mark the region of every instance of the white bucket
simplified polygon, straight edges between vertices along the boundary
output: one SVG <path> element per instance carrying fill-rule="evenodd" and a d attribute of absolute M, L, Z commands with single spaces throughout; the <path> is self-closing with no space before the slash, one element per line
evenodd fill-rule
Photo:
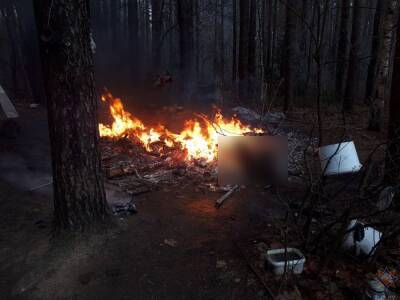
<path fill-rule="evenodd" d="M 360 241 L 355 241 L 354 236 L 354 228 L 358 222 L 355 218 L 350 223 L 347 229 L 349 232 L 346 236 L 343 243 L 343 249 L 354 249 L 355 245 L 356 254 L 358 255 L 361 253 L 365 255 L 373 255 L 376 249 L 376 246 L 379 242 L 382 237 L 382 233 L 369 226 L 364 227 L 364 238 Z"/>
<path fill-rule="evenodd" d="M 343 143 L 324 146 L 319 148 L 319 156 L 321 163 L 322 170 L 325 170 L 324 175 L 333 175 L 350 173 L 357 172 L 361 169 L 362 166 L 359 160 L 354 143 L 352 142 L 343 142 Z"/>
<path fill-rule="evenodd" d="M 287 271 L 295 274 L 300 274 L 303 272 L 304 266 L 306 260 L 304 256 L 298 249 L 294 248 L 285 248 L 280 249 L 275 249 L 267 251 L 266 256 L 268 264 L 272 267 L 274 274 L 279 276 L 284 274 L 285 270 L 285 265 Z M 283 258 L 279 259 L 275 259 L 274 256 L 277 255 L 283 256 L 286 254 L 290 258 L 290 254 L 294 254 L 298 259 L 287 259 L 286 262 Z"/>

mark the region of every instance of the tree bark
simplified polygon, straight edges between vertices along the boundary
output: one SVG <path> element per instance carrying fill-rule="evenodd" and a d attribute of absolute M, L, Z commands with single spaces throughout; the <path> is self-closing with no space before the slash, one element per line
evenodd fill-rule
<path fill-rule="evenodd" d="M 233 39 L 232 46 L 232 84 L 234 88 L 236 87 L 237 75 L 237 0 L 232 0 L 232 11 L 233 9 L 232 24 L 233 28 L 232 29 L 232 37 L 233 35 L 232 41 Z"/>
<path fill-rule="evenodd" d="M 385 173 L 385 179 L 387 183 L 394 186 L 398 186 L 400 177 L 400 100 L 399 102 L 400 96 L 400 39 L 397 38 L 395 54 L 393 65 L 394 66 L 393 71 L 391 94 L 389 109 L 389 111 L 388 145 L 386 154 Z M 400 27 L 397 25 L 397 37 L 400 37 Z M 397 204 L 400 205 L 399 198 L 397 195 Z"/>
<path fill-rule="evenodd" d="M 195 67 L 196 73 L 196 78 L 199 79 L 200 77 L 200 6 L 199 4 L 200 0 L 195 0 L 195 33 L 196 39 L 195 37 L 196 43 L 196 49 L 195 53 L 196 57 L 196 63 Z"/>
<path fill-rule="evenodd" d="M 296 8 L 296 0 L 290 0 L 287 2 L 286 15 L 286 23 L 284 43 L 284 77 L 285 81 L 284 88 L 284 111 L 287 112 L 291 103 L 293 102 L 295 94 L 295 71 L 294 67 L 295 63 L 294 61 L 296 42 L 296 18 L 295 14 Z"/>
<path fill-rule="evenodd" d="M 391 48 L 394 36 L 392 33 L 395 23 L 395 11 L 397 8 L 397 1 L 393 0 L 389 0 L 384 4 L 384 13 L 380 31 L 381 35 L 381 41 L 378 46 L 377 55 L 376 77 L 373 82 L 372 93 L 369 105 L 369 119 L 368 130 L 379 131 L 382 127 L 384 116 L 384 111 L 387 86 L 389 81 L 390 68 L 389 67 L 391 55 Z"/>
<path fill-rule="evenodd" d="M 348 46 L 349 28 L 350 12 L 349 1 L 343 0 L 341 2 L 341 8 L 340 29 L 338 45 L 337 56 L 336 81 L 336 90 L 335 88 L 336 96 L 336 100 L 338 103 L 342 103 L 344 98 L 344 89 L 346 80 L 346 76 L 348 68 L 348 52 L 349 48 Z"/>
<path fill-rule="evenodd" d="M 130 45 L 135 48 L 139 46 L 135 44 L 138 42 L 138 31 L 139 27 L 138 14 L 138 5 L 137 0 L 129 0 L 128 3 L 128 34 L 130 42 Z"/>
<path fill-rule="evenodd" d="M 239 99 L 244 102 L 248 102 L 248 86 L 249 68 L 248 64 L 249 56 L 248 49 L 249 51 L 249 30 L 250 26 L 249 17 L 250 19 L 249 10 L 249 4 L 248 0 L 240 0 L 239 6 L 240 12 L 240 22 L 239 45 L 238 72 L 239 82 Z"/>
<path fill-rule="evenodd" d="M 152 54 L 153 70 L 157 72 L 159 71 L 161 62 L 161 43 L 162 21 L 162 1 L 160 0 L 152 0 Z"/>
<path fill-rule="evenodd" d="M 99 145 L 97 106 L 98 101 L 94 84 L 93 57 L 90 45 L 90 25 L 87 1 L 79 0 L 35 0 L 35 12 L 39 35 L 39 39 L 46 94 L 48 102 L 48 117 L 52 160 L 54 195 L 55 227 L 57 231 L 78 231 L 87 230 L 97 224 L 106 220 L 108 212 L 102 175 Z"/>
<path fill-rule="evenodd" d="M 109 9 L 110 9 L 111 27 L 111 38 L 113 42 L 113 45 L 117 46 L 118 44 L 118 26 L 119 22 L 118 9 L 118 1 L 116 0 L 112 0 L 108 3 L 110 4 Z"/>
<path fill-rule="evenodd" d="M 189 85 L 190 85 L 193 78 L 193 52 L 194 48 L 193 31 L 193 0 L 177 0 L 177 16 L 179 28 L 179 43 L 180 62 L 179 64 L 181 85 L 185 93 Z"/>
<path fill-rule="evenodd" d="M 342 106 L 342 110 L 349 112 L 353 111 L 353 105 L 356 97 L 357 97 L 359 73 L 360 54 L 362 39 L 362 30 L 361 26 L 362 22 L 362 15 L 361 11 L 365 5 L 364 0 L 354 0 L 353 5 L 353 21 L 351 37 L 351 43 L 349 59 L 349 63 L 348 74 L 346 84 L 345 94 Z"/>
<path fill-rule="evenodd" d="M 250 0 L 249 32 L 248 57 L 248 70 L 249 74 L 248 79 L 248 95 L 250 101 L 254 101 L 255 93 L 256 69 L 256 38 L 257 30 L 256 26 L 257 22 L 256 17 L 256 0 Z"/>
<path fill-rule="evenodd" d="M 370 104 L 375 93 L 376 87 L 376 82 L 378 70 L 378 58 L 382 47 L 383 37 L 383 13 L 385 10 L 387 0 L 377 1 L 374 18 L 373 28 L 373 32 L 371 46 L 371 58 L 368 69 L 366 88 L 366 100 L 368 104 Z"/>
<path fill-rule="evenodd" d="M 225 38 L 224 25 L 225 27 L 224 13 L 225 9 L 224 4 L 224 0 L 220 0 L 220 28 L 219 33 L 220 39 L 219 43 L 220 61 L 220 68 L 219 73 L 220 71 L 220 86 L 222 90 L 224 89 L 225 77 L 225 46 L 224 48 L 225 42 Z"/>

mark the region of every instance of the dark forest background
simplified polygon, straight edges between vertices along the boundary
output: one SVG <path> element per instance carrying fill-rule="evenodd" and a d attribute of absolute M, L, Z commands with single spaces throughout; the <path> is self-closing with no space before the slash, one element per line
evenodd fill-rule
<path fill-rule="evenodd" d="M 264 110 L 271 105 L 281 105 L 285 111 L 296 105 L 329 103 L 334 104 L 346 111 L 352 111 L 354 103 L 359 102 L 369 106 L 369 129 L 380 130 L 384 118 L 385 100 L 389 98 L 392 59 L 394 51 L 398 1 L 386 0 L 204 0 L 91 0 L 91 18 L 93 26 L 93 44 L 96 48 L 96 72 L 98 88 L 107 87 L 122 95 L 132 95 L 132 90 L 147 86 L 142 83 L 155 81 L 158 75 L 171 75 L 175 79 L 174 90 L 186 96 L 211 92 L 220 104 L 228 100 L 236 100 Z M 31 99 L 35 102 L 43 102 L 38 45 L 32 4 L 32 0 L 2 0 L 0 19 L 0 81 L 13 97 Z"/>

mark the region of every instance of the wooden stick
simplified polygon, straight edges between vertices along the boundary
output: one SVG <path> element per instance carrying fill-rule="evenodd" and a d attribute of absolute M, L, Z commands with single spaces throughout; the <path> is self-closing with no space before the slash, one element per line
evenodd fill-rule
<path fill-rule="evenodd" d="M 53 182 L 52 178 L 48 183 L 43 184 L 33 187 L 29 189 L 30 192 L 35 191 L 48 186 L 52 184 Z"/>
<path fill-rule="evenodd" d="M 233 186 L 231 190 L 230 190 L 225 194 L 217 200 L 215 205 L 217 208 L 221 207 L 224 202 L 237 190 L 239 186 L 238 185 L 234 185 L 236 186 Z"/>

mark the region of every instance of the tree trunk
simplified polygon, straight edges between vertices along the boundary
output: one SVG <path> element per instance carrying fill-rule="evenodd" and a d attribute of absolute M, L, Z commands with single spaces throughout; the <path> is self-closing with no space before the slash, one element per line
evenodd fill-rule
<path fill-rule="evenodd" d="M 145 53 L 146 53 L 150 54 L 147 57 L 148 59 L 151 58 L 151 54 L 150 37 L 150 21 L 149 17 L 150 7 L 150 0 L 144 0 L 143 7 L 143 15 L 144 37 Z M 112 0 L 114 1 L 116 0 Z"/>
<path fill-rule="evenodd" d="M 373 87 L 369 110 L 369 120 L 368 129 L 370 130 L 379 131 L 383 125 L 386 88 L 389 81 L 389 68 L 391 53 L 392 43 L 394 36 L 392 32 L 395 25 L 395 20 L 397 1 L 393 0 L 386 0 L 389 1 L 384 4 L 384 14 L 381 26 L 384 28 L 380 29 L 382 34 L 381 39 L 382 40 L 378 46 L 377 55 L 376 78 L 373 83 Z"/>
<path fill-rule="evenodd" d="M 110 2 L 110 6 L 111 26 L 111 38 L 113 42 L 113 45 L 117 46 L 118 44 L 118 26 L 119 22 L 118 7 L 118 1 L 116 0 L 111 0 Z"/>
<path fill-rule="evenodd" d="M 294 61 L 296 42 L 296 18 L 295 14 L 296 8 L 296 0 L 290 0 L 287 2 L 286 23 L 285 35 L 284 46 L 284 60 L 284 78 L 285 82 L 284 89 L 284 111 L 287 112 L 289 108 L 289 105 L 293 102 L 295 94 L 295 71 L 294 67 L 295 63 Z"/>
<path fill-rule="evenodd" d="M 153 70 L 157 72 L 159 71 L 161 62 L 161 43 L 162 21 L 162 1 L 160 0 L 152 0 L 152 54 Z"/>
<path fill-rule="evenodd" d="M 48 108 L 48 117 L 52 158 L 54 194 L 55 226 L 57 231 L 77 231 L 86 230 L 106 219 L 108 212 L 102 175 L 99 144 L 97 105 L 98 101 L 94 84 L 93 57 L 90 45 L 90 26 L 87 1 L 65 0 L 35 0 L 35 11 L 39 35 L 40 46 Z"/>
<path fill-rule="evenodd" d="M 248 92 L 249 100 L 254 101 L 255 93 L 256 71 L 256 38 L 257 30 L 256 26 L 257 22 L 256 17 L 256 0 L 250 0 L 250 12 L 249 29 L 248 62 L 248 69 L 249 73 L 248 80 Z"/>
<path fill-rule="evenodd" d="M 373 24 L 373 33 L 371 47 L 371 59 L 368 68 L 366 88 L 366 101 L 369 105 L 372 100 L 376 90 L 376 82 L 378 71 L 378 60 L 379 54 L 381 50 L 383 42 L 383 13 L 387 4 L 387 0 L 377 1 Z"/>
<path fill-rule="evenodd" d="M 349 112 L 353 110 L 353 106 L 355 99 L 357 96 L 359 75 L 360 59 L 360 54 L 362 39 L 362 14 L 361 12 L 365 4 L 363 0 L 354 0 L 353 5 L 353 21 L 351 37 L 351 45 L 349 59 L 349 63 L 348 74 L 346 83 L 345 96 L 343 101 L 342 110 Z"/>
<path fill-rule="evenodd" d="M 233 28 L 232 35 L 233 42 L 232 43 L 232 84 L 235 88 L 236 87 L 237 75 L 237 0 L 232 0 L 232 8 L 233 12 L 232 23 Z"/>
<path fill-rule="evenodd" d="M 193 76 L 193 52 L 194 48 L 193 33 L 193 0 L 177 0 L 177 16 L 179 28 L 179 43 L 180 63 L 179 67 L 180 71 L 180 79 L 182 87 L 184 92 L 187 92 L 187 89 L 192 82 Z"/>
<path fill-rule="evenodd" d="M 224 0 L 220 0 L 220 28 L 219 37 L 220 41 L 219 42 L 220 62 L 220 71 L 219 69 L 220 75 L 220 86 L 222 90 L 224 89 L 225 75 L 225 49 L 224 44 L 225 46 L 225 41 L 224 24 L 225 26 L 224 17 Z"/>
<path fill-rule="evenodd" d="M 138 42 L 138 27 L 139 23 L 138 18 L 138 5 L 137 0 L 129 0 L 128 3 L 128 34 L 130 42 L 130 46 L 136 48 L 140 45 L 135 44 Z"/>
<path fill-rule="evenodd" d="M 346 76 L 348 67 L 348 44 L 349 30 L 350 10 L 349 1 L 341 0 L 341 8 L 340 29 L 338 45 L 337 56 L 336 81 L 336 100 L 338 103 L 342 103 L 344 98 L 344 88 L 346 80 Z"/>
<path fill-rule="evenodd" d="M 214 81 L 219 85 L 219 79 L 220 72 L 219 74 L 220 69 L 219 62 L 220 64 L 219 57 L 219 40 L 218 42 L 219 34 L 218 14 L 219 6 L 219 0 L 214 0 L 214 40 L 213 47 L 214 45 L 213 60 L 213 65 Z"/>
<path fill-rule="evenodd" d="M 132 56 L 129 64 L 133 78 L 135 78 L 137 74 L 138 70 L 138 61 L 137 57 L 141 57 L 143 54 L 142 44 L 139 40 L 139 27 L 138 4 L 137 0 L 128 0 L 128 27 L 127 32 L 128 30 L 128 36 L 129 46 L 132 52 Z"/>
<path fill-rule="evenodd" d="M 388 140 L 388 145 L 386 154 L 385 173 L 385 179 L 388 184 L 395 186 L 399 185 L 400 169 L 400 96 L 400 39 L 397 38 L 395 54 L 393 65 L 393 73 L 390 103 L 389 106 L 389 117 Z M 400 27 L 397 25 L 397 36 L 400 37 Z M 400 205 L 399 200 L 397 196 L 397 204 Z"/>
<path fill-rule="evenodd" d="M 248 102 L 248 86 L 249 68 L 248 64 L 249 58 L 248 49 L 249 51 L 249 29 L 250 25 L 249 18 L 249 4 L 248 0 L 240 0 L 240 22 L 239 45 L 238 72 L 239 82 L 239 99 L 244 102 Z"/>
<path fill-rule="evenodd" d="M 22 78 L 25 89 L 25 95 L 29 100 L 29 101 L 33 102 L 33 95 L 31 82 L 31 78 L 29 78 L 26 65 L 26 59 L 23 53 L 23 46 L 21 28 L 19 17 L 16 6 L 10 2 L 6 2 L 6 14 L 5 18 L 8 37 L 10 41 L 11 49 L 11 56 L 13 76 L 13 82 L 15 93 L 14 95 L 18 93 L 18 75 L 20 74 Z"/>
<path fill-rule="evenodd" d="M 272 51 L 272 29 L 273 31 L 272 24 L 273 26 L 272 19 L 272 6 L 273 0 L 263 2 L 263 11 L 262 15 L 263 27 L 263 32 L 262 36 L 263 42 L 263 72 L 264 82 L 268 82 L 271 78 L 272 72 L 271 63 L 272 59 L 271 55 Z"/>
<path fill-rule="evenodd" d="M 200 8 L 199 4 L 200 0 L 195 0 L 195 22 L 196 48 L 196 66 L 195 64 L 196 75 L 197 81 L 200 77 Z"/>

